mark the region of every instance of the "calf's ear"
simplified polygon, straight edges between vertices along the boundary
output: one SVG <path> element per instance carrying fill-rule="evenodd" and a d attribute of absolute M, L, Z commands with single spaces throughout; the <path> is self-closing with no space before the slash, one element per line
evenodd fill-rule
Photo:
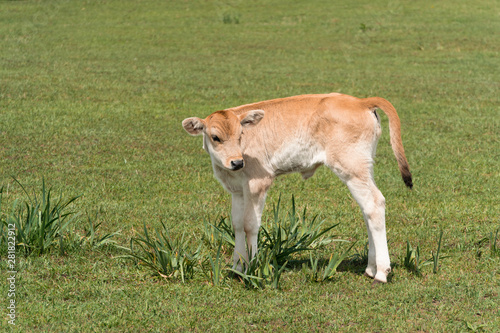
<path fill-rule="evenodd" d="M 244 127 L 254 126 L 260 122 L 264 116 L 265 112 L 262 110 L 252 110 L 239 115 L 241 125 Z"/>
<path fill-rule="evenodd" d="M 191 117 L 193 118 L 188 118 L 184 120 L 183 119 L 182 125 L 186 132 L 194 136 L 202 134 L 202 132 L 205 126 L 205 122 L 201 119 L 196 117 Z"/>

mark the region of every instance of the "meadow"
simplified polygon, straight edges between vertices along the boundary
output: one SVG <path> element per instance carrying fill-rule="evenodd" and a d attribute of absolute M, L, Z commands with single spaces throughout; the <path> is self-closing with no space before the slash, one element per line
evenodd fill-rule
<path fill-rule="evenodd" d="M 462 1 L 283 1 L 204 1 L 33 0 L 0 2 L 0 132 L 1 244 L 0 329 L 16 332 L 58 331 L 77 332 L 289 331 L 416 332 L 498 332 L 500 328 L 500 178 L 499 171 L 500 5 L 496 0 Z M 367 236 L 361 213 L 344 184 L 325 167 L 305 182 L 296 174 L 278 178 L 271 188 L 262 220 L 265 228 L 273 230 L 279 201 L 282 221 L 305 211 L 307 222 L 314 219 L 324 227 L 337 225 L 325 235 L 336 240 L 315 249 L 287 256 L 287 264 L 280 266 L 279 283 L 252 284 L 252 279 L 239 278 L 230 271 L 231 251 L 230 241 L 210 242 L 210 225 L 229 220 L 231 198 L 213 176 L 209 156 L 203 151 L 201 139 L 187 136 L 180 123 L 190 116 L 204 117 L 217 110 L 267 99 L 310 93 L 340 92 L 359 97 L 380 96 L 392 101 L 401 118 L 403 142 L 414 180 L 413 191 L 404 187 L 389 142 L 387 117 L 382 116 L 383 134 L 378 147 L 374 179 L 386 199 L 387 234 L 393 270 L 388 283 L 374 288 L 363 274 Z M 160 240 L 162 236 L 197 256 L 184 280 L 180 274 L 161 274 L 127 255 L 146 238 Z M 54 219 L 56 231 L 46 244 L 28 249 L 25 242 L 16 243 L 15 267 L 10 267 L 7 241 L 9 220 L 24 218 L 33 207 L 32 223 Z M 76 212 L 66 217 L 39 209 L 50 188 L 53 201 L 69 202 L 64 212 Z M 326 279 L 316 278 L 314 267 L 323 268 L 335 254 L 340 263 Z M 12 283 L 6 282 L 12 268 L 16 269 L 15 298 L 9 296 Z M 8 322 L 10 300 L 15 299 L 15 326 Z M 146 244 L 142 256 L 154 253 Z"/>

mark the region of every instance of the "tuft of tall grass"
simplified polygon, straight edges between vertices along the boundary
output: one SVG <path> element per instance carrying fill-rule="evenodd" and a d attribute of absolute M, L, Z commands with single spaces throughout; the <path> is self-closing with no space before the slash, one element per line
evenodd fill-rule
<path fill-rule="evenodd" d="M 492 257 L 499 256 L 500 256 L 500 248 L 497 244 L 500 240 L 499 236 L 500 232 L 500 228 L 498 228 L 495 232 L 491 231 L 488 236 L 484 237 L 476 243 L 476 244 L 480 246 L 486 243 L 489 243 L 490 254 Z M 477 255 L 480 256 L 482 255 L 482 251 L 480 250 L 479 249 Z"/>
<path fill-rule="evenodd" d="M 309 251 L 328 244 L 334 240 L 333 236 L 324 237 L 325 234 L 337 226 L 337 224 L 328 227 L 324 227 L 325 220 L 318 221 L 316 215 L 312 219 L 308 219 L 305 207 L 300 216 L 296 210 L 295 198 L 292 195 L 292 206 L 285 219 L 280 217 L 280 211 L 281 195 L 276 205 L 273 205 L 273 214 L 274 218 L 270 227 L 268 229 L 264 224 L 261 228 L 261 233 L 259 239 L 259 248 L 269 249 L 272 256 L 274 256 L 279 266 L 289 259 L 291 255 L 298 252 Z"/>
<path fill-rule="evenodd" d="M 88 226 L 83 237 L 76 232 L 75 227 L 80 221 L 78 217 L 82 216 L 78 212 L 70 211 L 70 206 L 81 196 L 74 196 L 64 200 L 62 194 L 54 198 L 52 189 L 47 189 L 44 179 L 43 181 L 40 195 L 35 192 L 31 195 L 22 184 L 15 179 L 22 189 L 27 199 L 23 201 L 19 200 L 14 201 L 11 214 L 4 214 L 2 210 L 2 203 L 3 187 L 0 191 L 0 245 L 5 249 L 4 243 L 6 239 L 5 226 L 10 225 L 15 226 L 15 237 L 16 249 L 25 256 L 34 255 L 43 255 L 58 247 L 60 254 L 65 254 L 71 250 L 86 248 L 97 248 L 115 243 L 112 238 L 120 232 L 118 231 L 99 236 L 97 230 L 102 223 L 95 224 L 93 219 L 89 216 L 87 218 Z"/>
<path fill-rule="evenodd" d="M 84 231 L 85 234 L 76 241 L 80 247 L 94 248 L 93 249 L 111 245 L 113 246 L 116 245 L 116 241 L 113 239 L 116 235 L 120 234 L 121 230 L 116 231 L 102 235 L 98 235 L 97 231 L 102 224 L 102 221 L 96 224 L 93 222 L 98 220 L 97 212 L 93 218 L 87 212 L 87 227 Z"/>
<path fill-rule="evenodd" d="M 334 277 L 337 271 L 338 266 L 347 258 L 350 251 L 356 243 L 354 242 L 342 253 L 333 253 L 331 254 L 327 264 L 324 265 L 320 265 L 320 258 L 313 258 L 312 254 L 310 254 L 310 271 L 308 272 L 305 264 L 303 264 L 303 271 L 305 272 L 307 279 L 313 282 L 320 282 L 330 280 Z"/>
<path fill-rule="evenodd" d="M 420 256 L 420 248 L 418 245 L 415 249 L 410 245 L 409 241 L 407 241 L 406 248 L 406 254 L 404 258 L 403 265 L 404 267 L 413 272 L 418 276 L 422 276 L 421 269 L 421 268 L 426 265 L 431 263 L 422 264 L 422 262 Z"/>
<path fill-rule="evenodd" d="M 208 259 L 211 268 L 209 271 L 210 279 L 211 281 L 214 286 L 218 286 L 222 285 L 223 282 L 225 277 L 223 272 L 224 270 L 224 262 L 223 262 L 221 253 L 222 243 L 219 243 L 219 247 L 218 247 L 215 259 L 213 259 L 209 254 Z"/>
<path fill-rule="evenodd" d="M 231 223 L 229 223 L 225 217 L 221 217 L 216 223 L 211 223 L 210 220 L 205 219 L 203 225 L 203 239 L 206 246 L 210 249 L 214 249 L 219 247 L 231 249 L 234 248 L 235 236 L 233 228 Z"/>
<path fill-rule="evenodd" d="M 130 244 L 130 248 L 120 247 L 128 252 L 126 255 L 118 257 L 132 260 L 138 265 L 144 266 L 148 268 L 156 275 L 166 278 L 181 278 L 183 283 L 188 279 L 193 277 L 195 268 L 200 257 L 201 243 L 194 252 L 189 247 L 189 242 L 184 238 L 184 234 L 179 238 L 170 238 L 167 228 L 163 222 L 161 222 L 162 226 L 160 230 L 156 229 L 154 234 L 151 236 L 144 222 L 143 234 L 131 238 Z"/>
<path fill-rule="evenodd" d="M 421 258 L 420 253 L 420 247 L 418 246 L 414 249 L 407 240 L 406 253 L 403 262 L 403 266 L 407 269 L 414 272 L 418 276 L 422 276 L 422 267 L 429 265 L 433 265 L 433 273 L 437 275 L 439 268 L 439 261 L 448 257 L 449 256 L 443 256 L 440 254 L 441 250 L 441 247 L 443 232 L 441 229 L 438 241 L 437 248 L 436 252 L 431 251 L 431 258 L 426 260 Z"/>
<path fill-rule="evenodd" d="M 225 12 L 222 16 L 222 22 L 225 24 L 239 24 L 240 22 L 240 14 L 236 13 L 229 12 Z"/>
<path fill-rule="evenodd" d="M 240 272 L 233 269 L 222 259 L 234 248 L 234 233 L 231 223 L 225 218 L 220 218 L 215 223 L 205 220 L 203 226 L 203 241 L 199 243 L 197 249 L 193 250 L 188 241 L 184 239 L 184 235 L 180 238 L 171 238 L 164 223 L 161 230 L 156 229 L 152 236 L 144 223 L 143 233 L 131 238 L 130 248 L 124 248 L 128 253 L 120 258 L 132 259 L 137 265 L 145 266 L 155 274 L 166 278 L 171 277 L 180 277 L 183 282 L 194 275 L 195 270 L 200 270 L 208 277 L 214 286 L 221 286 L 228 275 L 232 274 L 241 279 L 247 288 L 255 288 L 260 289 L 268 286 L 279 289 L 281 277 L 293 255 L 300 252 L 316 250 L 333 241 L 340 241 L 326 234 L 339 224 L 325 227 L 325 221 L 319 221 L 316 216 L 309 220 L 305 208 L 301 214 L 297 213 L 294 196 L 292 202 L 291 208 L 285 216 L 280 213 L 281 197 L 273 208 L 273 218 L 269 227 L 266 223 L 261 227 L 258 244 L 259 251 L 253 258 L 251 253 L 247 256 L 253 259 L 244 262 L 245 272 Z M 341 255 L 334 255 L 330 258 L 329 275 L 333 274 L 339 264 L 347 255 L 350 249 Z"/>
<path fill-rule="evenodd" d="M 500 240 L 499 235 L 500 231 L 500 227 L 499 229 L 497 229 L 494 236 L 493 237 L 493 232 L 490 233 L 490 248 L 492 256 L 500 256 L 500 247 L 497 246 L 498 241 Z"/>
<path fill-rule="evenodd" d="M 68 236 L 66 232 L 70 224 L 75 221 L 78 214 L 68 210 L 70 205 L 81 196 L 75 196 L 68 199 L 63 199 L 61 194 L 57 200 L 53 198 L 51 189 L 47 190 L 44 179 L 42 182 L 41 196 L 34 193 L 30 195 L 23 185 L 16 180 L 23 190 L 27 197 L 27 201 L 23 204 L 19 204 L 19 200 L 14 201 L 12 212 L 7 218 L 7 224 L 15 224 L 16 234 L 16 245 L 18 250 L 25 255 L 37 254 L 41 255 L 57 245 L 59 246 L 60 253 L 63 254 L 66 248 L 73 244 L 68 243 Z"/>
<path fill-rule="evenodd" d="M 337 240 L 333 238 L 335 236 L 327 236 L 325 235 L 339 224 L 335 224 L 327 227 L 324 226 L 325 221 L 318 221 L 317 216 L 309 219 L 305 207 L 301 214 L 297 213 L 294 196 L 292 196 L 292 205 L 285 218 L 283 218 L 280 212 L 281 202 L 281 195 L 276 205 L 273 206 L 273 219 L 269 227 L 264 224 L 261 227 L 258 244 L 260 250 L 250 262 L 245 262 L 246 272 L 241 272 L 231 269 L 229 270 L 241 278 L 247 288 L 263 288 L 267 285 L 271 285 L 272 288 L 279 289 L 281 277 L 293 255 L 297 253 L 319 249 L 323 246 Z M 342 256 L 335 255 L 331 257 L 330 274 L 336 269 L 338 265 L 347 254 L 347 250 Z"/>
<path fill-rule="evenodd" d="M 443 230 L 441 230 L 440 233 L 439 238 L 437 251 L 434 253 L 435 252 L 431 252 L 432 257 L 433 269 L 433 273 L 436 274 L 438 273 L 439 265 L 439 260 L 440 258 L 443 259 L 447 257 L 440 257 L 441 245 L 443 233 Z"/>

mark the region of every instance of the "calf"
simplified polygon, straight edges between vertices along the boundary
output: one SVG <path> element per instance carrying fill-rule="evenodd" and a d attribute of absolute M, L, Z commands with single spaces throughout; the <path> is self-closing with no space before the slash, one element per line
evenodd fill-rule
<path fill-rule="evenodd" d="M 374 279 L 374 283 L 386 281 L 391 269 L 385 229 L 385 198 L 374 183 L 373 166 L 377 143 L 381 133 L 380 120 L 376 110 L 381 108 L 389 118 L 390 140 L 405 185 L 412 188 L 412 178 L 402 144 L 399 118 L 393 105 L 383 98 L 375 97 L 362 99 L 337 93 L 314 95 L 303 95 L 254 103 L 215 112 L 204 119 L 194 117 L 185 119 L 181 124 L 190 135 L 203 135 L 203 147 L 210 155 L 215 176 L 227 191 L 232 194 L 232 222 L 235 232 L 234 269 L 243 270 L 242 259 L 248 262 L 248 252 L 255 256 L 257 249 L 257 240 L 266 194 L 275 176 L 295 172 L 301 173 L 304 179 L 311 177 L 319 166 L 326 165 L 345 183 L 362 210 L 368 231 L 369 245 L 368 265 L 364 274 Z M 249 251 L 245 248 L 245 235 Z"/>

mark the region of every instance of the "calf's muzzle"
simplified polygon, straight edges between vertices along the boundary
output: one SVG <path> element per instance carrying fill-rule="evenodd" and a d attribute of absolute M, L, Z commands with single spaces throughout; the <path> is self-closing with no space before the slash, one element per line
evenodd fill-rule
<path fill-rule="evenodd" d="M 242 159 L 239 159 L 235 160 L 231 160 L 230 164 L 231 166 L 231 170 L 235 171 L 243 168 L 244 166 L 244 160 Z"/>

